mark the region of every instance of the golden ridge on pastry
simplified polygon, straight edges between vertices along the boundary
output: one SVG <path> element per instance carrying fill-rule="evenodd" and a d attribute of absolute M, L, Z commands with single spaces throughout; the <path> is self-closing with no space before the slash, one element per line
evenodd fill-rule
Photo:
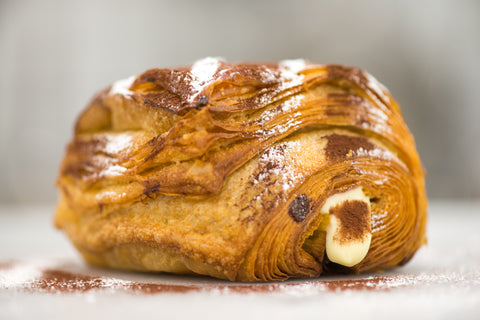
<path fill-rule="evenodd" d="M 266 281 L 313 277 L 328 273 L 355 273 L 389 268 L 406 263 L 425 242 L 426 202 L 423 170 L 411 135 L 402 117 L 400 109 L 386 89 L 371 76 L 358 68 L 335 65 L 316 65 L 300 60 L 288 60 L 275 64 L 229 64 L 216 58 L 205 58 L 188 67 L 149 70 L 138 76 L 117 82 L 97 95 L 77 120 L 73 139 L 68 146 L 57 181 L 60 193 L 55 220 L 56 226 L 65 231 L 85 259 L 92 264 L 125 269 L 179 273 L 196 273 L 237 281 Z"/>

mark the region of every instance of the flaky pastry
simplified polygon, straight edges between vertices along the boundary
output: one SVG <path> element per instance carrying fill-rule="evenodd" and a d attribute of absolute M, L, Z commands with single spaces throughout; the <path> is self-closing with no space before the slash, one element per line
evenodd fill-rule
<path fill-rule="evenodd" d="M 286 60 L 276 64 L 230 64 L 215 58 L 206 58 L 190 66 L 172 69 L 151 69 L 138 76 L 117 82 L 96 96 L 77 120 L 74 135 L 61 165 L 58 182 L 60 193 L 55 219 L 56 226 L 65 231 L 84 258 L 91 264 L 115 268 L 185 274 L 196 273 L 236 281 L 268 281 L 316 277 L 322 274 L 364 272 L 390 268 L 406 263 L 425 242 L 426 202 L 423 171 L 413 138 L 402 117 L 400 109 L 387 90 L 369 74 L 357 68 L 338 65 L 317 65 L 300 60 Z"/>

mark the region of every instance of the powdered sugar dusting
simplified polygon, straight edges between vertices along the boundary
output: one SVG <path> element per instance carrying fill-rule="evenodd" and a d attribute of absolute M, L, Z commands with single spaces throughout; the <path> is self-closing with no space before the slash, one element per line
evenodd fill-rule
<path fill-rule="evenodd" d="M 373 124 L 373 130 L 379 133 L 391 133 L 392 131 L 391 125 L 387 122 L 389 122 L 389 115 L 387 115 L 387 112 L 391 112 L 389 110 L 385 108 L 379 109 L 379 108 L 375 106 L 375 107 L 368 108 L 368 112 L 375 121 L 375 123 L 374 124 L 365 122 L 361 124 L 365 129 L 369 129 Z"/>
<path fill-rule="evenodd" d="M 398 157 L 388 150 L 381 148 L 374 148 L 370 150 L 366 150 L 366 149 L 361 147 L 355 151 L 355 155 L 358 157 L 363 157 L 378 158 L 387 160 L 391 160 L 395 161 L 405 168 L 406 168 L 405 164 L 403 162 L 399 161 Z"/>
<path fill-rule="evenodd" d="M 129 77 L 129 78 L 117 81 L 112 85 L 110 90 L 109 93 L 110 95 L 119 94 L 128 97 L 130 96 L 134 93 L 128 89 L 130 88 L 135 79 L 135 76 L 134 76 Z"/>
<path fill-rule="evenodd" d="M 42 269 L 48 266 L 48 263 L 41 261 L 32 261 L 31 263 L 25 264 L 18 264 L 14 262 L 11 265 L 11 267 L 0 270 L 0 288 L 9 288 L 19 286 L 32 281 L 40 276 L 42 272 Z"/>
<path fill-rule="evenodd" d="M 299 94 L 289 98 L 276 107 L 263 112 L 260 118 L 256 120 L 256 123 L 262 126 L 262 129 L 256 134 L 263 135 L 273 135 L 282 134 L 288 131 L 288 130 L 301 124 L 301 112 L 294 112 L 302 102 L 305 95 Z M 265 126 L 274 119 L 283 115 L 288 115 L 287 120 L 283 123 L 276 124 L 273 128 L 266 129 Z"/>
<path fill-rule="evenodd" d="M 371 225 L 372 229 L 372 233 L 375 233 L 380 231 L 386 228 L 386 226 L 384 222 L 389 213 L 386 211 L 382 211 L 376 210 L 372 215 Z"/>
<path fill-rule="evenodd" d="M 283 191 L 286 192 L 293 187 L 303 179 L 303 175 L 296 167 L 294 158 L 290 155 L 300 151 L 298 142 L 292 141 L 287 141 L 269 148 L 260 156 L 259 161 L 260 172 L 254 177 L 253 182 L 255 184 L 261 183 L 265 184 L 273 181 L 281 186 Z"/>
<path fill-rule="evenodd" d="M 99 203 L 106 202 L 107 198 L 112 200 L 110 201 L 117 202 L 121 201 L 127 198 L 127 193 L 125 192 L 120 192 L 113 190 L 106 190 L 96 194 L 95 197 L 96 199 Z"/>
<path fill-rule="evenodd" d="M 189 102 L 193 102 L 195 99 L 202 91 L 212 81 L 213 77 L 217 72 L 220 66 L 221 58 L 208 57 L 203 59 L 196 61 L 192 66 L 189 73 L 190 79 L 189 85 L 191 86 L 192 92 L 188 98 Z"/>
<path fill-rule="evenodd" d="M 286 123 L 277 125 L 274 128 L 270 129 L 264 129 L 259 132 L 259 134 L 266 135 L 278 135 L 283 134 L 287 132 L 291 129 L 296 127 L 302 124 L 301 120 L 299 119 L 291 118 L 293 119 L 289 119 Z"/>
<path fill-rule="evenodd" d="M 374 77 L 370 74 L 366 72 L 365 71 L 365 76 L 368 82 L 368 86 L 373 89 L 373 90 L 383 101 L 388 102 L 389 98 L 384 93 L 389 91 Z"/>
<path fill-rule="evenodd" d="M 111 177 L 120 176 L 124 174 L 127 170 L 126 168 L 119 165 L 108 165 L 106 169 L 102 171 L 102 174 L 106 176 Z"/>
<path fill-rule="evenodd" d="M 305 69 L 306 64 L 305 60 L 301 59 L 295 59 L 293 60 L 284 60 L 279 62 L 279 68 L 281 79 L 284 80 L 284 89 L 299 85 L 301 85 L 304 78 L 303 74 L 298 73 L 304 69 Z"/>
<path fill-rule="evenodd" d="M 128 151 L 130 148 L 132 144 L 132 138 L 131 134 L 127 133 L 119 133 L 121 134 L 109 135 L 105 135 L 107 141 L 105 145 L 104 150 L 107 154 L 114 155 L 116 155 L 124 151 Z"/>
<path fill-rule="evenodd" d="M 304 98 L 304 95 L 296 95 L 286 100 L 277 107 L 273 109 L 268 110 L 263 113 L 261 118 L 260 121 L 269 121 L 274 117 L 280 114 L 283 114 L 290 113 L 298 107 L 301 103 Z M 293 114 L 293 117 L 297 117 L 301 115 L 298 111 L 297 113 Z"/>

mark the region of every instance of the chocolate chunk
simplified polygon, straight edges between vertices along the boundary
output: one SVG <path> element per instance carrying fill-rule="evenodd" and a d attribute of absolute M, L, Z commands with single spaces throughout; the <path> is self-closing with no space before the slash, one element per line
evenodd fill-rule
<path fill-rule="evenodd" d="M 196 106 L 195 106 L 197 109 L 202 107 L 208 104 L 209 101 L 208 97 L 204 96 L 199 96 L 199 98 L 198 98 Z"/>
<path fill-rule="evenodd" d="M 310 210 L 310 201 L 306 195 L 305 194 L 301 194 L 295 198 L 292 202 L 289 207 L 289 214 L 296 222 L 300 222 L 304 220 L 305 220 L 306 217 Z"/>

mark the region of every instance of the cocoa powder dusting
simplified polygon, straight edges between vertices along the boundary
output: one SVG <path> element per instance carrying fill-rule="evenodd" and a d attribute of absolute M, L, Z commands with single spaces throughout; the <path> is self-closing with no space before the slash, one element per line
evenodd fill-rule
<path fill-rule="evenodd" d="M 254 294 L 287 293 L 291 291 L 305 290 L 310 293 L 319 292 L 338 292 L 352 290 L 358 291 L 365 290 L 385 291 L 407 285 L 404 278 L 396 276 L 371 276 L 364 278 L 342 279 L 315 279 L 300 281 L 292 281 L 271 283 L 237 284 L 233 283 L 203 284 L 172 284 L 131 281 L 102 276 L 94 276 L 80 273 L 76 273 L 61 269 L 35 267 L 31 270 L 37 269 L 40 275 L 12 286 L 7 285 L 6 289 L 13 290 L 24 290 L 31 293 L 64 294 L 64 295 L 84 293 L 92 291 L 104 292 L 108 290 L 109 294 L 120 293 L 139 295 L 172 294 L 185 294 L 195 292 L 215 293 Z M 20 263 L 0 263 L 4 270 L 0 269 L 0 279 L 11 274 L 16 274 L 28 265 Z M 0 280 L 0 289 L 2 284 Z"/>
<path fill-rule="evenodd" d="M 353 137 L 344 135 L 336 134 L 337 133 L 327 136 L 327 140 L 326 155 L 329 160 L 338 160 L 344 158 L 348 155 L 350 151 L 355 152 L 360 149 L 363 149 L 367 151 L 371 150 L 376 147 L 366 139 L 362 137 Z"/>
<path fill-rule="evenodd" d="M 103 281 L 99 278 L 79 274 L 75 274 L 60 270 L 48 269 L 43 271 L 42 276 L 38 279 L 32 282 L 28 288 L 32 291 L 39 291 L 51 293 L 63 293 L 84 292 L 96 289 L 103 288 Z"/>
<path fill-rule="evenodd" d="M 152 295 L 159 294 L 183 294 L 195 292 L 207 292 L 218 291 L 226 293 L 251 294 L 254 293 L 276 293 L 287 292 L 290 290 L 300 289 L 305 286 L 320 291 L 330 291 L 335 292 L 351 290 L 387 290 L 391 288 L 384 285 L 395 280 L 391 277 L 379 276 L 364 279 L 318 280 L 312 280 L 303 282 L 289 283 L 252 284 L 186 285 L 131 282 L 110 284 L 111 280 L 70 273 L 57 270 L 47 270 L 40 280 L 35 281 L 29 286 L 25 288 L 27 291 L 60 294 L 65 294 L 84 293 L 93 290 L 101 290 L 112 289 L 130 294 Z"/>
<path fill-rule="evenodd" d="M 365 202 L 356 200 L 348 200 L 337 206 L 329 208 L 329 214 L 333 215 L 340 221 L 341 225 L 340 232 L 335 236 L 342 242 L 351 240 L 360 239 L 367 233 L 371 232 L 369 209 Z"/>
<path fill-rule="evenodd" d="M 95 277 L 61 270 L 51 269 L 47 269 L 42 272 L 41 277 L 30 282 L 25 288 L 28 291 L 35 292 L 56 293 L 82 293 L 94 290 L 99 290 L 112 289 L 116 291 L 124 291 L 128 293 L 139 294 L 177 293 L 185 293 L 195 291 L 200 291 L 202 288 L 196 285 L 190 285 L 146 283 L 126 281 L 115 279 L 99 277 Z"/>

